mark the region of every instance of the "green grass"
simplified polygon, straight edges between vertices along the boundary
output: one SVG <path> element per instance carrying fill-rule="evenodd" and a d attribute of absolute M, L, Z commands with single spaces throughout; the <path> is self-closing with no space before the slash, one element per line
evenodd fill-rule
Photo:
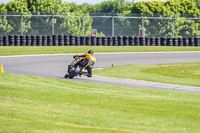
<path fill-rule="evenodd" d="M 64 80 L 39 77 L 25 76 L 19 76 L 3 73 L 5 74 L 0 74 L 0 132 L 75 132 L 86 133 L 93 132 L 98 133 L 107 132 L 138 132 L 147 133 L 151 132 L 156 133 L 165 132 L 178 133 L 182 132 L 198 133 L 200 130 L 200 95 L 189 93 L 168 91 L 160 90 L 142 89 L 123 87 L 116 87 L 105 85 Z"/>
<path fill-rule="evenodd" d="M 124 78 L 133 79 L 150 81 L 159 82 L 176 84 L 187 85 L 196 86 L 200 87 L 200 62 L 195 62 L 197 63 L 188 63 L 172 64 L 168 64 L 148 65 L 131 65 L 119 66 L 104 68 L 103 69 L 98 71 L 94 71 L 94 74 L 98 75 L 111 77 Z"/>
<path fill-rule="evenodd" d="M 3 46 L 5 47 L 0 47 L 0 56 L 15 55 L 23 55 L 42 54 L 56 54 L 75 53 L 84 53 L 91 49 L 96 53 L 107 52 L 151 52 L 170 51 L 200 51 L 200 47 L 169 47 L 149 46 L 55 46 L 51 47 L 49 46 L 45 47 L 37 46 L 23 46 L 19 47 L 13 46 L 6 46 L 8 47 Z"/>

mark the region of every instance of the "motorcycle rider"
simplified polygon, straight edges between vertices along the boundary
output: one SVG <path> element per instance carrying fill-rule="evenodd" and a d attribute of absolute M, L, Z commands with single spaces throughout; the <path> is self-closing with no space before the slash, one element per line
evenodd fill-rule
<path fill-rule="evenodd" d="M 88 77 L 92 77 L 92 68 L 96 61 L 96 59 L 94 55 L 94 52 L 91 50 L 90 50 L 85 54 L 81 55 L 77 55 L 73 56 L 73 58 L 80 57 L 85 57 L 85 59 L 89 61 L 89 65 L 86 67 L 87 71 L 87 72 L 82 73 Z"/>

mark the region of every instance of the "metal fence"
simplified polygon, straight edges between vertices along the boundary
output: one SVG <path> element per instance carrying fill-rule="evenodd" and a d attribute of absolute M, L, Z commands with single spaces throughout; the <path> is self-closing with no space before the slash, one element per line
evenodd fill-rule
<path fill-rule="evenodd" d="M 82 36 L 90 36 L 91 32 L 90 33 L 91 29 L 97 29 L 97 32 L 102 35 L 109 36 L 139 36 L 139 30 L 140 28 L 144 30 L 144 36 L 147 37 L 200 37 L 200 18 L 192 18 L 182 17 L 178 18 L 172 17 L 174 18 L 168 17 L 145 17 L 123 16 L 79 16 L 57 15 L 0 15 L 0 36 L 9 35 L 58 35 L 60 34 Z"/>

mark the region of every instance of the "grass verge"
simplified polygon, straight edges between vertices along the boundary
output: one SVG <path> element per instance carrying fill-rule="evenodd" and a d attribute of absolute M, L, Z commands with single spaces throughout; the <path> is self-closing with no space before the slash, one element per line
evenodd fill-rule
<path fill-rule="evenodd" d="M 114 87 L 112 86 L 88 83 L 39 77 L 25 76 L 19 76 L 3 73 L 5 74 L 0 74 L 0 132 L 75 132 L 86 133 L 91 132 L 100 133 L 107 132 L 105 133 L 122 132 L 152 132 L 156 133 L 165 132 L 186 132 L 197 133 L 200 129 L 200 95 L 198 94 L 158 90 L 142 89 L 123 87 Z"/>
<path fill-rule="evenodd" d="M 121 78 L 126 78 L 133 79 L 150 81 L 168 83 L 175 84 L 188 85 L 192 86 L 196 86 L 200 87 L 200 62 L 195 62 L 197 63 L 188 63 L 172 64 L 168 64 L 148 65 L 131 65 L 119 66 L 104 68 L 103 69 L 98 71 L 94 71 L 94 74 L 102 76 L 114 77 Z"/>
<path fill-rule="evenodd" d="M 155 46 L 55 46 L 51 47 L 49 46 L 45 47 L 37 46 L 23 46 L 19 47 L 13 46 L 3 46 L 5 47 L 0 47 L 0 56 L 17 55 L 23 55 L 42 54 L 56 54 L 75 53 L 85 53 L 89 50 L 92 49 L 95 53 L 108 52 L 157 52 L 176 51 L 200 51 L 200 47 L 167 47 L 161 46 L 163 47 Z"/>

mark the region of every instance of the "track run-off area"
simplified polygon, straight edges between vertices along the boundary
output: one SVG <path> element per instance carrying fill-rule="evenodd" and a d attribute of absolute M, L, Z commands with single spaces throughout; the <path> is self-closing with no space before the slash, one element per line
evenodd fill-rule
<path fill-rule="evenodd" d="M 152 89 L 171 90 L 189 92 L 196 93 L 200 93 L 200 87 L 180 85 L 171 84 L 154 82 L 137 80 L 117 78 L 105 77 L 95 75 L 91 78 L 85 77 L 84 76 L 80 77 L 76 77 L 73 79 L 64 79 L 64 76 L 67 70 L 67 66 L 71 63 L 73 59 L 73 55 L 77 54 L 62 54 L 40 55 L 4 56 L 0 56 L 0 64 L 3 64 L 4 72 L 9 73 L 20 75 L 24 75 L 39 76 L 53 78 L 68 80 L 82 81 L 86 82 L 90 82 L 104 84 L 116 86 L 121 86 Z M 102 68 L 107 67 L 111 67 L 112 65 L 116 66 L 120 66 L 130 64 L 139 64 L 143 65 L 148 64 L 162 64 L 173 63 L 196 62 L 200 62 L 200 51 L 190 51 L 186 52 L 134 52 L 112 53 L 96 53 L 95 56 L 97 60 L 96 64 L 94 65 L 94 69 Z"/>

